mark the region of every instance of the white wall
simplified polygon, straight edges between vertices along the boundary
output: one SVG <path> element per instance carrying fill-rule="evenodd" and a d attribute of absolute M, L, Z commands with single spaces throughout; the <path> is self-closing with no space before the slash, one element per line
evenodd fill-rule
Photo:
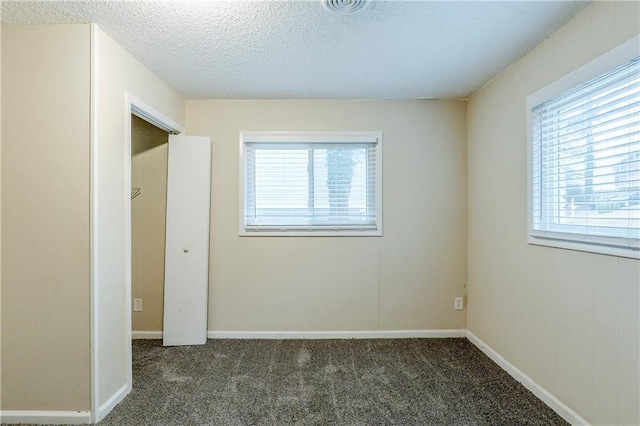
<path fill-rule="evenodd" d="M 2 241 L 2 307 L 1 410 L 28 410 L 89 411 L 90 407 L 89 204 L 89 150 L 90 118 L 88 109 L 90 81 L 89 64 L 89 25 L 25 26 L 2 25 Z"/>
<path fill-rule="evenodd" d="M 463 295 L 466 278 L 465 103 L 424 101 L 187 101 L 186 121 L 188 134 L 211 136 L 213 147 L 210 279 L 209 298 L 209 330 L 236 331 L 336 331 L 426 329 L 465 329 L 465 311 L 453 311 L 453 297 Z M 238 237 L 239 131 L 308 130 L 315 131 L 366 130 L 383 131 L 384 237 Z"/>
<path fill-rule="evenodd" d="M 130 244 L 125 239 L 126 223 L 125 216 L 130 210 L 130 183 L 125 179 L 130 173 L 130 152 L 125 145 L 127 125 L 130 116 L 125 103 L 125 96 L 128 92 L 178 124 L 184 121 L 184 100 L 101 30 L 94 26 L 96 47 L 94 51 L 95 69 L 97 73 L 97 120 L 93 123 L 97 126 L 96 145 L 95 190 L 92 197 L 96 204 L 93 214 L 96 231 L 93 242 L 94 258 L 94 293 L 97 333 L 94 345 L 97 372 L 93 384 L 97 386 L 97 403 L 100 408 L 98 418 L 110 407 L 104 405 L 113 395 L 124 396 L 130 387 L 130 340 L 128 340 L 130 311 L 131 307 L 125 304 L 130 298 Z"/>
<path fill-rule="evenodd" d="M 526 241 L 526 96 L 557 79 L 640 32 L 640 2 L 595 2 L 565 26 L 471 98 L 468 109 L 468 248 L 469 258 L 468 329 L 587 420 L 596 424 L 640 424 L 639 395 L 639 307 L 640 263 L 635 260 L 528 245 Z"/>

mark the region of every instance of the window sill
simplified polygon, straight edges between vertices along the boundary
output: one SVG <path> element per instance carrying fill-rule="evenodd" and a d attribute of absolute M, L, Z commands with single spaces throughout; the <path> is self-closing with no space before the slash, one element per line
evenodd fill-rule
<path fill-rule="evenodd" d="M 532 245 L 537 245 L 570 250 L 579 251 L 612 256 L 636 259 L 640 259 L 640 250 L 636 250 L 627 248 L 609 246 L 587 243 L 539 237 L 528 235 L 528 243 Z"/>
<path fill-rule="evenodd" d="M 239 237 L 382 237 L 382 230 L 322 230 L 314 231 L 292 230 L 265 230 L 255 231 L 245 230 L 241 229 L 239 233 Z"/>

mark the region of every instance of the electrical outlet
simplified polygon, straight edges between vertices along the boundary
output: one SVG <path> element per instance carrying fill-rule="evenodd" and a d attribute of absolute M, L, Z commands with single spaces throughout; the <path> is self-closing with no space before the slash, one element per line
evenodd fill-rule
<path fill-rule="evenodd" d="M 133 310 L 136 312 L 141 312 L 142 310 L 142 299 L 135 299 L 133 300 L 134 304 Z"/>
<path fill-rule="evenodd" d="M 457 310 L 462 310 L 464 309 L 463 302 L 463 297 L 455 297 L 454 300 L 454 309 Z"/>

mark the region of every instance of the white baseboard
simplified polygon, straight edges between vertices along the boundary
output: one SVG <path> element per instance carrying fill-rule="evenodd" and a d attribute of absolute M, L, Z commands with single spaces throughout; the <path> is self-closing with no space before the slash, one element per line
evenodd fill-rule
<path fill-rule="evenodd" d="M 125 384 L 119 389 L 103 404 L 99 407 L 98 412 L 95 417 L 94 422 L 98 422 L 108 415 L 114 407 L 124 399 L 128 395 L 132 388 L 130 384 Z"/>
<path fill-rule="evenodd" d="M 0 423 L 19 424 L 52 424 L 56 425 L 67 424 L 84 424 L 91 423 L 91 413 L 88 411 L 21 411 L 5 410 L 0 412 Z"/>
<path fill-rule="evenodd" d="M 466 334 L 467 339 L 472 343 L 509 374 L 564 419 L 572 425 L 588 425 L 589 423 L 577 413 L 561 401 L 554 395 L 543 387 L 538 384 L 527 375 L 510 362 L 504 358 L 497 352 L 474 334 L 467 329 Z"/>
<path fill-rule="evenodd" d="M 163 337 L 163 332 L 161 331 L 134 331 L 136 330 L 132 331 L 132 339 L 162 339 Z"/>
<path fill-rule="evenodd" d="M 207 338 L 212 339 L 363 339 L 386 338 L 459 338 L 466 337 L 466 330 L 462 329 L 447 329 L 443 330 L 386 330 L 364 331 L 223 331 L 211 330 L 207 332 Z M 163 339 L 163 331 L 132 331 L 132 339 Z"/>
<path fill-rule="evenodd" d="M 387 338 L 391 339 L 398 338 L 459 338 L 466 337 L 466 330 L 462 329 L 452 329 L 450 330 L 385 330 L 363 331 L 216 331 L 208 331 L 207 336 L 210 339 L 383 339 Z"/>

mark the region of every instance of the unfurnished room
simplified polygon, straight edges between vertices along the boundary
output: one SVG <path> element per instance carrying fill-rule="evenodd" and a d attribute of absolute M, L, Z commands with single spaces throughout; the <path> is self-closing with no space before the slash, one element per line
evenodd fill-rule
<path fill-rule="evenodd" d="M 2 1 L 0 49 L 0 423 L 5 424 L 196 425 L 640 425 L 640 1 L 404 1 L 400 0 Z"/>

